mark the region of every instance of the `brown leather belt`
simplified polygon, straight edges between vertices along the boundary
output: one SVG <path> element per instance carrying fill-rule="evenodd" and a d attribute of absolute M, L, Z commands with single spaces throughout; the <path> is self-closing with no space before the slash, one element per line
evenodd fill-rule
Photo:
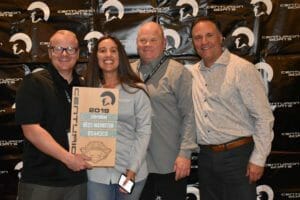
<path fill-rule="evenodd" d="M 200 143 L 200 149 L 203 148 L 209 149 L 215 152 L 220 152 L 236 148 L 249 143 L 253 141 L 253 138 L 251 137 L 242 137 L 242 138 L 222 144 L 214 145 L 201 145 Z"/>

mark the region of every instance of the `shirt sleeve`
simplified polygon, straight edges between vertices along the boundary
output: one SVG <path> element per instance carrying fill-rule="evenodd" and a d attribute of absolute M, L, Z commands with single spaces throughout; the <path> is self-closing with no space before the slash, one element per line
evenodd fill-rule
<path fill-rule="evenodd" d="M 30 75 L 25 76 L 20 86 L 17 91 L 16 96 L 16 108 L 15 119 L 17 124 L 31 124 L 40 123 L 42 116 L 43 109 L 42 108 L 42 97 L 39 85 L 37 80 L 30 74 Z"/>
<path fill-rule="evenodd" d="M 240 75 L 237 83 L 242 99 L 248 110 L 250 115 L 253 119 L 254 123 L 254 132 L 253 137 L 255 145 L 250 158 L 250 162 L 260 166 L 264 166 L 267 158 L 271 150 L 271 144 L 274 136 L 273 129 L 274 119 L 269 102 L 267 97 L 265 88 L 262 80 L 260 75 L 254 66 L 250 63 L 240 68 Z"/>
<path fill-rule="evenodd" d="M 135 126 L 136 137 L 134 142 L 132 151 L 129 153 L 131 154 L 130 158 L 129 169 L 137 173 L 139 171 L 140 167 L 146 158 L 146 154 L 151 134 L 151 114 L 152 116 L 151 104 L 149 98 L 146 93 L 142 90 L 139 90 L 134 96 L 135 99 L 134 110 L 136 118 L 136 128 Z"/>
<path fill-rule="evenodd" d="M 195 121 L 193 104 L 192 99 L 192 76 L 190 72 L 185 68 L 183 68 L 179 77 L 175 84 L 174 90 L 177 101 L 177 105 L 181 115 L 182 121 L 180 129 L 181 133 L 181 137 L 180 139 L 181 141 L 179 155 L 190 159 L 192 151 L 196 150 L 198 147 L 196 143 L 196 128 Z"/>

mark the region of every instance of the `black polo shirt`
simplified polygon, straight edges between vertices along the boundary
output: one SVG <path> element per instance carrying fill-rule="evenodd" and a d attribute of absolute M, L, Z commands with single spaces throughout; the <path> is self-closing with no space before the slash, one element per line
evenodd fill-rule
<path fill-rule="evenodd" d="M 73 76 L 73 80 L 70 85 L 65 79 L 63 79 L 54 67 L 50 65 L 45 67 L 45 69 L 25 76 L 17 92 L 16 101 L 16 123 L 21 125 L 24 124 L 39 124 L 50 133 L 57 142 L 66 149 L 69 150 L 67 135 L 70 126 L 71 104 L 71 100 L 72 86 L 79 86 L 80 84 L 79 76 L 74 71 Z M 68 168 L 61 162 L 41 152 L 25 138 L 24 140 L 23 163 L 23 168 L 21 181 L 28 183 L 32 183 L 50 186 L 67 186 L 79 184 L 84 182 L 87 180 L 86 171 L 74 172 Z"/>

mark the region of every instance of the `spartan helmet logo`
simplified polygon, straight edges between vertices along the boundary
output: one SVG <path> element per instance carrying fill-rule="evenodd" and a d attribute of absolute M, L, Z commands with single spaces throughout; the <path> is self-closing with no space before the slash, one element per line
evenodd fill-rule
<path fill-rule="evenodd" d="M 101 100 L 103 106 L 105 106 L 114 105 L 116 101 L 116 97 L 115 97 L 114 93 L 113 93 L 109 91 L 107 91 L 103 92 L 100 96 L 100 100 Z"/>
<path fill-rule="evenodd" d="M 32 11 L 31 16 L 32 23 L 36 23 L 43 20 L 46 21 L 47 21 L 50 15 L 50 10 L 46 3 L 39 1 L 35 1 L 37 2 L 32 2 L 27 9 L 27 10 Z M 39 16 L 39 12 L 42 12 L 43 14 L 43 19 Z"/>
<path fill-rule="evenodd" d="M 104 35 L 100 32 L 96 31 L 92 31 L 88 33 L 87 33 L 84 38 L 84 41 L 85 39 L 88 43 L 87 44 L 88 52 L 91 53 L 94 46 L 94 42 L 93 39 L 97 39 L 97 40 L 101 38 Z"/>
<path fill-rule="evenodd" d="M 253 46 L 254 42 L 254 35 L 252 31 L 249 28 L 245 27 L 238 27 L 232 34 L 232 36 L 235 38 L 234 43 L 235 41 L 235 46 L 237 49 L 241 49 L 245 47 L 249 48 Z"/>
<path fill-rule="evenodd" d="M 120 1 L 116 0 L 109 0 L 105 2 L 101 8 L 101 11 L 103 11 L 105 15 L 106 19 L 106 22 L 111 21 L 117 18 L 116 16 L 109 16 L 111 15 L 111 11 L 113 11 L 108 7 L 115 7 L 117 9 L 118 13 L 118 18 L 121 19 L 123 18 L 124 14 L 124 7 Z"/>
<path fill-rule="evenodd" d="M 268 63 L 264 62 L 260 62 L 256 64 L 255 65 L 257 69 L 258 70 L 262 73 L 262 77 L 263 79 L 269 81 L 267 82 L 271 82 L 273 78 L 273 70 L 272 68 Z"/>
<path fill-rule="evenodd" d="M 272 81 L 274 73 L 273 74 L 273 70 L 271 66 L 265 62 L 260 62 L 256 64 L 255 65 L 256 69 L 260 72 L 266 89 L 266 90 L 268 94 L 268 83 Z"/>
<path fill-rule="evenodd" d="M 254 13 L 255 17 L 258 17 L 264 15 L 270 15 L 272 10 L 272 4 L 271 0 L 251 0 L 251 2 L 250 2 L 254 7 Z"/>
<path fill-rule="evenodd" d="M 32 42 L 30 38 L 27 34 L 21 33 L 17 33 L 13 35 L 12 35 L 10 39 L 9 38 L 9 42 L 14 42 L 19 41 L 19 40 L 24 42 L 26 47 L 25 50 L 28 54 L 29 53 L 32 47 Z M 24 53 L 24 49 L 21 49 L 18 47 L 20 43 L 14 43 L 12 47 L 12 48 L 14 55 L 18 55 L 22 53 Z"/>
<path fill-rule="evenodd" d="M 171 51 L 178 48 L 180 46 L 181 40 L 180 35 L 175 30 L 171 29 L 165 29 L 164 32 L 164 34 L 167 39 L 169 38 L 173 39 L 174 45 L 172 45 L 168 42 L 167 41 L 167 45 L 166 49 L 167 51 Z"/>
<path fill-rule="evenodd" d="M 260 185 L 256 188 L 257 196 L 257 200 L 273 200 L 274 196 L 274 195 L 273 191 L 271 187 L 267 185 Z"/>
<path fill-rule="evenodd" d="M 196 17 L 198 13 L 199 8 L 198 3 L 194 0 L 179 0 L 176 4 L 176 6 L 180 6 L 181 7 L 179 12 L 180 14 L 180 21 L 186 20 L 185 19 L 194 16 L 192 17 Z M 184 4 L 188 5 L 192 7 L 192 16 L 190 13 L 186 14 L 185 9 L 183 6 Z"/>

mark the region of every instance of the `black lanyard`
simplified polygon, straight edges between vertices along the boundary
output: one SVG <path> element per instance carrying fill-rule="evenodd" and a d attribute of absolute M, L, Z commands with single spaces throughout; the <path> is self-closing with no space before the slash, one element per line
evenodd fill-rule
<path fill-rule="evenodd" d="M 153 69 L 149 75 L 144 79 L 144 83 L 148 82 L 151 78 L 157 71 L 161 66 L 168 58 L 168 55 L 164 55 L 160 61 Z M 139 68 L 138 71 L 140 71 Z"/>

